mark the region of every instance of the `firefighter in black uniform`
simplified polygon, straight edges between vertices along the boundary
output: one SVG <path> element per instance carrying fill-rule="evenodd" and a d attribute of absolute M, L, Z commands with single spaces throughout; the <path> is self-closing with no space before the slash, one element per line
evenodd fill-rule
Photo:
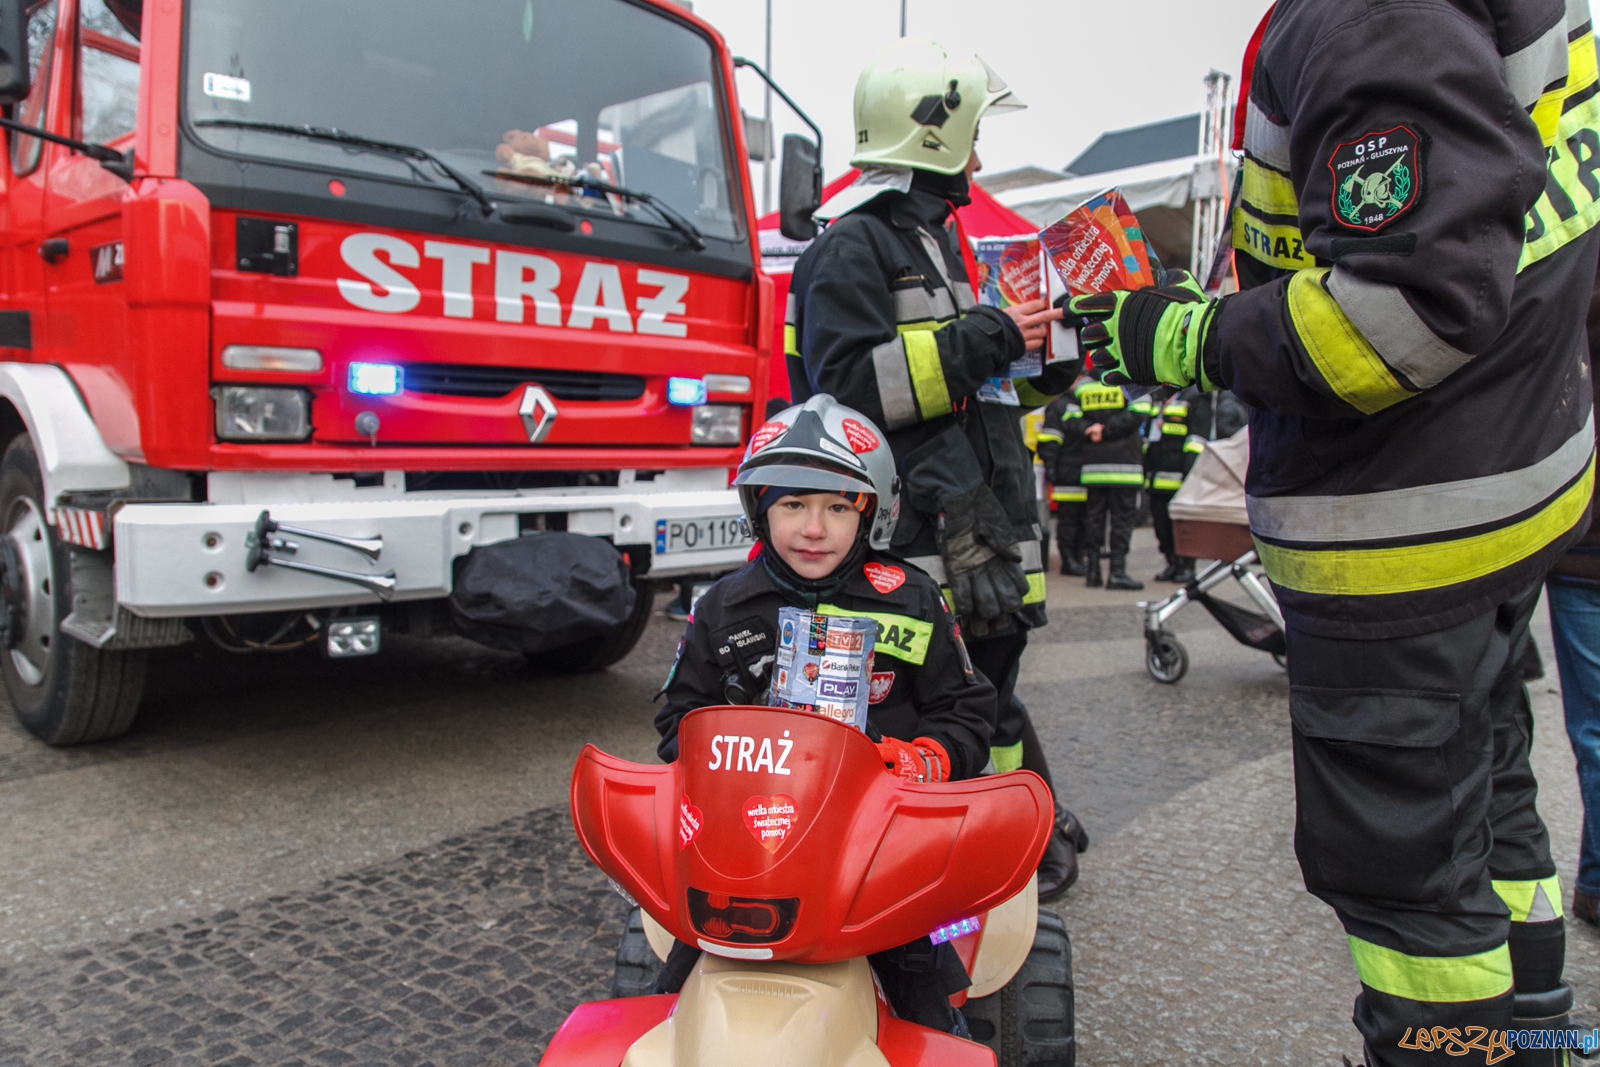
<path fill-rule="evenodd" d="M 878 623 L 869 684 L 867 735 L 878 744 L 887 768 L 913 781 L 946 781 L 975 777 L 988 764 L 995 695 L 991 682 L 975 671 L 938 585 L 931 577 L 886 552 L 899 514 L 894 460 L 870 419 L 821 394 L 779 414 L 753 437 L 735 481 L 746 516 L 762 546 L 758 559 L 712 585 L 698 601 L 663 692 L 668 700 L 656 718 L 662 760 L 677 759 L 677 724 L 687 712 L 711 705 L 764 703 L 772 669 L 779 607 L 793 606 L 824 614 L 863 616 Z M 898 1016 L 965 1037 L 965 1023 L 946 999 L 971 983 L 950 944 L 933 945 L 927 937 L 869 959 Z M 661 992 L 676 992 L 691 970 L 700 950 L 680 943 L 669 956 L 657 985 Z M 814 530 L 772 517 L 779 508 L 803 512 L 809 501 L 837 514 L 813 516 Z"/>
<path fill-rule="evenodd" d="M 1432 1035 L 1547 1028 L 1565 1019 L 1563 902 L 1528 760 L 1532 716 L 1519 668 L 1542 575 L 1589 524 L 1595 435 L 1584 323 L 1600 238 L 1600 99 L 1588 4 L 1582 0 L 1279 0 L 1247 56 L 1241 184 L 1231 232 L 1241 293 L 1209 301 L 1189 279 L 1164 279 L 1162 289 L 1075 298 L 1071 308 L 1088 319 L 1079 336 L 1106 380 L 1231 388 L 1250 406 L 1249 518 L 1260 555 L 1286 617 L 1297 800 L 1296 846 L 1306 886 L 1337 910 L 1362 984 L 1354 1015 L 1372 1065 L 1443 1063 Z M 1522 1052 L 1515 1062 L 1554 1063 L 1565 1054 Z"/>
<path fill-rule="evenodd" d="M 1153 422 L 1145 457 L 1152 519 L 1159 547 L 1168 565 L 1154 576 L 1156 581 L 1186 583 L 1194 578 L 1193 559 L 1178 555 L 1168 505 L 1204 446 L 1205 432 L 1212 420 L 1211 396 L 1190 385 L 1160 404 L 1158 418 Z"/>
<path fill-rule="evenodd" d="M 893 550 L 935 577 L 950 593 L 976 665 L 997 687 L 997 725 L 990 752 L 999 771 L 1025 766 L 1054 786 L 1033 726 L 1013 689 L 1029 629 L 1046 623 L 1043 563 L 1032 458 L 1021 431 L 1020 416 L 1062 392 L 1078 371 L 1077 360 L 1052 364 L 1041 378 L 1016 380 L 1004 391 L 993 382 L 1032 345 L 1043 343 L 1053 312 L 1038 300 L 1003 310 L 977 305 L 960 241 L 947 228 L 953 205 L 966 204 L 978 119 L 986 112 L 1020 108 L 1001 79 L 975 56 L 952 57 L 932 41 L 901 40 L 871 61 L 858 80 L 855 99 L 858 181 L 825 204 L 816 216 L 832 222 L 799 259 L 792 275 L 785 329 L 791 393 L 796 401 L 827 392 L 883 426 L 905 489 Z M 1039 869 L 1041 899 L 1059 896 L 1077 876 L 1076 852 L 1088 841 L 1074 816 L 1058 805 L 1057 829 Z"/>
<path fill-rule="evenodd" d="M 1044 468 L 1057 518 L 1056 535 L 1061 560 L 1060 573 L 1066 576 L 1084 577 L 1087 572 L 1084 556 L 1086 549 L 1086 510 L 1087 490 L 1080 482 L 1082 462 L 1082 435 L 1068 435 L 1066 428 L 1070 420 L 1082 418 L 1081 410 L 1070 393 L 1056 398 L 1045 409 L 1037 436 L 1037 453 Z"/>
<path fill-rule="evenodd" d="M 1082 461 L 1079 479 L 1087 491 L 1085 548 L 1086 586 L 1102 586 L 1101 557 L 1109 526 L 1109 575 L 1104 582 L 1109 589 L 1140 590 L 1144 585 L 1126 574 L 1126 560 L 1138 511 L 1138 495 L 1144 483 L 1142 429 L 1147 419 L 1148 405 L 1130 402 L 1122 388 L 1084 377 L 1071 392 L 1081 415 L 1063 423 L 1066 439 L 1081 449 Z"/>

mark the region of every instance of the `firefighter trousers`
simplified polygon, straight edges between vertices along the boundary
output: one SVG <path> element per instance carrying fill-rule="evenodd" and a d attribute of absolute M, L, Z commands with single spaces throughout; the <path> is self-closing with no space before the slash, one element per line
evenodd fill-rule
<path fill-rule="evenodd" d="M 1542 992 L 1558 986 L 1565 957 L 1562 896 L 1544 827 L 1535 806 L 1537 787 L 1529 762 L 1533 719 L 1520 665 L 1540 587 L 1535 584 L 1506 596 L 1498 606 L 1453 627 L 1414 637 L 1367 641 L 1311 636 L 1289 626 L 1287 640 L 1297 811 L 1295 845 L 1306 887 L 1334 908 L 1347 933 L 1362 988 L 1353 1017 L 1367 1044 L 1371 1067 L 1405 1067 L 1436 1063 L 1431 1042 L 1411 1041 L 1419 1027 L 1482 1027 L 1499 1032 L 1512 1027 L 1513 992 Z"/>
<path fill-rule="evenodd" d="M 1175 557 L 1177 553 L 1175 545 L 1173 524 L 1168 509 L 1175 492 L 1174 490 L 1149 489 L 1150 505 L 1153 528 L 1157 537 L 1159 549 L 1164 556 Z"/>
<path fill-rule="evenodd" d="M 1086 503 L 1082 501 L 1061 501 L 1056 504 L 1057 523 L 1056 534 L 1058 549 L 1063 560 L 1074 558 L 1082 553 L 1086 545 Z"/>
<path fill-rule="evenodd" d="M 1089 551 L 1103 552 L 1107 543 L 1107 523 L 1109 518 L 1109 555 L 1114 558 L 1126 557 L 1129 551 L 1131 535 L 1137 517 L 1139 488 L 1119 486 L 1092 486 L 1087 488 L 1085 546 Z"/>

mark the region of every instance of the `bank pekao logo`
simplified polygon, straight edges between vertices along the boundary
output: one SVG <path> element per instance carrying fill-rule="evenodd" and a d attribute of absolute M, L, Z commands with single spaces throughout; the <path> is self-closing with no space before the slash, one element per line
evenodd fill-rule
<path fill-rule="evenodd" d="M 1387 130 L 1365 134 L 1359 139 L 1339 144 L 1327 162 L 1333 179 L 1332 206 L 1337 219 L 1343 226 L 1369 232 L 1377 231 L 1414 206 L 1421 193 L 1420 137 L 1408 126 L 1397 126 Z"/>

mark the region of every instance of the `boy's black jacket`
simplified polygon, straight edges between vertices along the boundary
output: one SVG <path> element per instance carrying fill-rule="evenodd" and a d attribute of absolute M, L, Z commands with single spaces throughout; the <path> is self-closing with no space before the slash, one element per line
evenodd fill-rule
<path fill-rule="evenodd" d="M 996 697 L 992 683 L 974 670 L 934 580 L 897 557 L 869 550 L 826 606 L 873 616 L 878 621 L 872 691 L 880 700 L 869 707 L 869 734 L 875 741 L 886 736 L 908 741 L 925 736 L 940 742 L 950 757 L 952 779 L 972 778 L 988 763 Z M 762 687 L 749 693 L 745 703 L 763 703 L 776 643 L 778 608 L 802 605 L 773 581 L 760 559 L 718 581 L 698 600 L 664 691 L 668 700 L 654 721 L 663 739 L 657 751 L 665 762 L 677 759 L 677 722 L 692 709 L 729 703 L 723 677 L 742 666 L 759 674 Z M 867 577 L 872 572 L 886 588 L 898 574 L 904 577 L 898 586 L 881 593 Z"/>

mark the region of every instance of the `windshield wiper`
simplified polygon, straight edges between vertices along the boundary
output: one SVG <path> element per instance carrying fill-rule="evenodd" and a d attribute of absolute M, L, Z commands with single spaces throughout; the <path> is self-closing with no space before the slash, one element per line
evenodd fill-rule
<path fill-rule="evenodd" d="M 199 126 L 225 127 L 260 130 L 327 141 L 396 154 L 432 163 L 478 203 L 485 217 L 494 214 L 496 207 L 482 187 L 431 152 L 419 147 L 369 138 L 335 128 L 249 120 L 225 119 L 196 119 L 193 124 Z"/>
<path fill-rule="evenodd" d="M 707 247 L 702 232 L 692 223 L 654 194 L 644 191 L 628 189 L 587 175 L 563 176 L 536 176 L 501 170 L 485 170 L 483 174 L 502 179 L 534 185 L 559 185 L 590 189 L 643 203 L 655 211 L 660 218 L 681 235 L 697 250 L 703 250 Z"/>

